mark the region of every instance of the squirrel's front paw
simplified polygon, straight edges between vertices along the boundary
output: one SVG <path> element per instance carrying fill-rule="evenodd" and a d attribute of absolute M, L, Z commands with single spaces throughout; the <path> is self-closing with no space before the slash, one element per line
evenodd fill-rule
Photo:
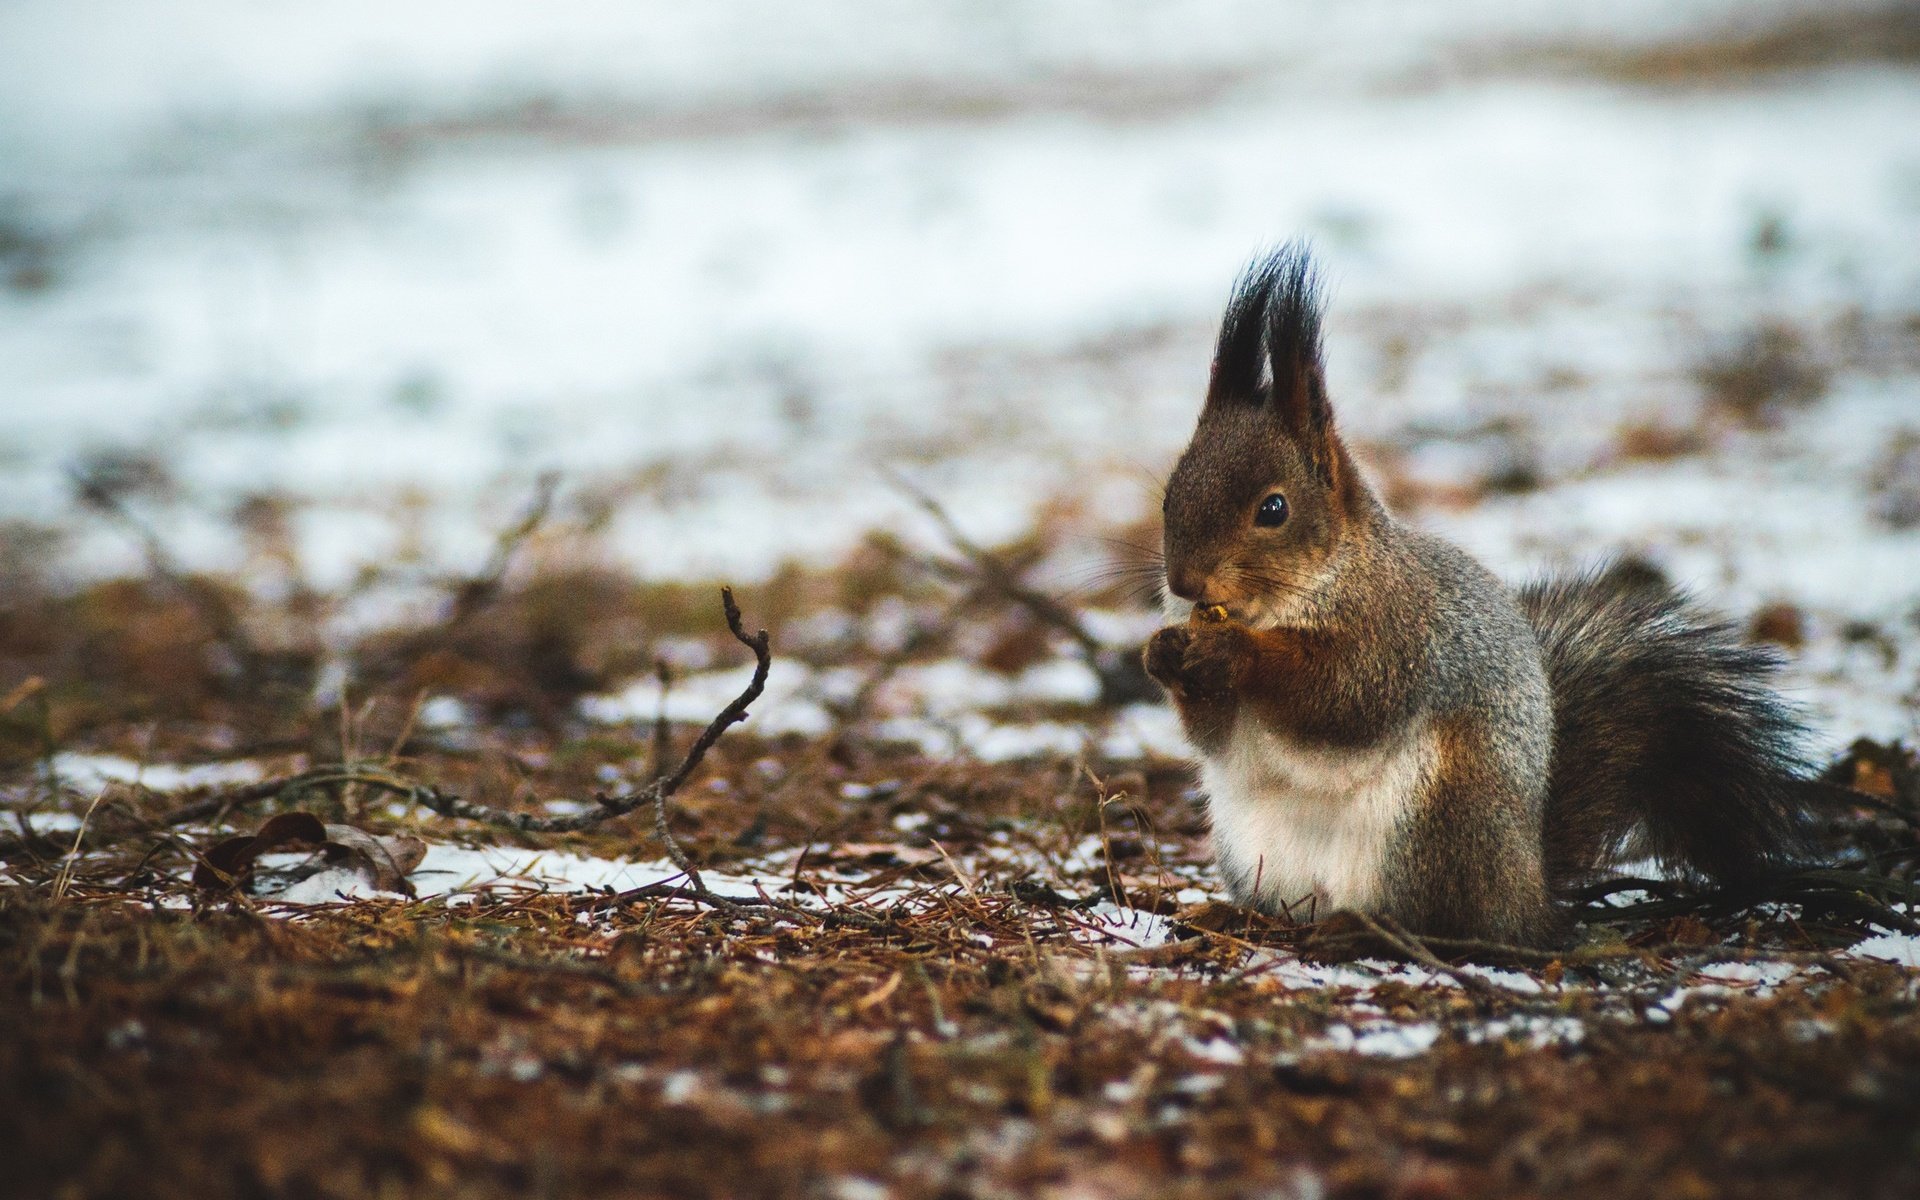
<path fill-rule="evenodd" d="M 1187 696 L 1221 695 L 1231 691 L 1243 653 L 1247 634 L 1244 627 L 1224 620 L 1162 628 L 1147 643 L 1142 659 L 1148 674 L 1170 691 Z"/>
<path fill-rule="evenodd" d="M 1149 676 L 1169 690 L 1174 690 L 1179 684 L 1190 637 L 1190 630 L 1182 625 L 1159 629 L 1148 641 L 1143 652 L 1143 664 Z"/>
<path fill-rule="evenodd" d="M 1240 672 L 1240 666 L 1248 651 L 1248 631 L 1244 626 L 1221 617 L 1190 625 L 1181 670 L 1181 685 L 1188 693 L 1201 696 L 1225 694 L 1232 691 Z"/>

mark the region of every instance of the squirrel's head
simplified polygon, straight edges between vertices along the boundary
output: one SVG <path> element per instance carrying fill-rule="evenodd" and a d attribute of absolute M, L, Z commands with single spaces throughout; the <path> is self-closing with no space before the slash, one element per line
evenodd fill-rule
<path fill-rule="evenodd" d="M 1207 396 L 1194 435 L 1168 482 L 1164 508 L 1165 583 L 1171 596 L 1196 605 L 1224 605 L 1236 619 L 1258 626 L 1289 622 L 1311 606 L 1310 597 L 1365 503 L 1366 491 L 1335 431 L 1325 387 L 1320 340 L 1321 298 L 1319 281 L 1305 246 L 1293 242 L 1253 263 L 1236 282 L 1215 349 Z"/>

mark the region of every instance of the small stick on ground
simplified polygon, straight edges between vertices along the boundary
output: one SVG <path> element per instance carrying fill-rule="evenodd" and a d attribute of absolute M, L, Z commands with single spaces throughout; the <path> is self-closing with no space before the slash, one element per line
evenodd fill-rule
<path fill-rule="evenodd" d="M 216 641 L 230 653 L 242 679 L 250 684 L 262 678 L 266 658 L 245 631 L 239 616 L 223 594 L 211 584 L 188 573 L 178 565 L 155 529 L 129 507 L 118 489 L 86 473 L 75 473 L 71 480 L 81 502 L 123 527 L 140 545 L 150 575 L 194 610 Z"/>
<path fill-rule="evenodd" d="M 667 711 L 668 698 L 673 680 L 671 668 L 664 658 L 656 658 L 655 673 L 660 689 L 652 734 L 652 746 L 648 774 L 649 781 L 657 780 L 665 774 L 672 751 L 672 733 Z"/>
<path fill-rule="evenodd" d="M 559 483 L 559 473 L 548 471 L 537 479 L 532 497 L 513 524 L 500 532 L 486 564 L 475 574 L 460 582 L 454 591 L 449 612 L 441 624 L 441 631 L 456 629 L 491 602 L 499 593 L 506 576 L 524 545 L 543 525 L 550 514 Z"/>
<path fill-rule="evenodd" d="M 896 473 L 890 473 L 893 484 L 933 518 L 956 549 L 966 558 L 984 585 L 1031 613 L 1038 621 L 1067 635 L 1099 678 L 1103 700 L 1114 705 L 1157 697 L 1159 689 L 1149 681 L 1133 653 L 1103 643 L 1088 630 L 1078 615 L 1061 602 L 1029 586 L 1000 557 L 969 539 L 937 499 Z"/>
<path fill-rule="evenodd" d="M 745 688 L 709 722 L 671 774 L 655 780 L 640 789 L 615 796 L 596 796 L 597 808 L 575 814 L 544 816 L 504 810 L 476 803 L 430 787 L 413 785 L 408 797 L 438 813 L 526 833 L 574 832 L 594 827 L 648 805 L 655 809 L 656 827 L 676 865 L 685 869 L 684 855 L 665 826 L 664 802 L 679 790 L 698 767 L 709 750 L 731 726 L 747 718 L 749 706 L 762 694 L 771 662 L 768 635 L 765 629 L 748 636 L 742 625 L 741 614 L 730 588 L 720 589 L 727 626 L 734 637 L 755 653 L 755 671 Z"/>
<path fill-rule="evenodd" d="M 1500 990 L 1485 980 L 1457 968 L 1441 959 L 1418 938 L 1388 917 L 1378 917 L 1356 911 L 1351 915 L 1373 936 L 1413 962 L 1452 980 L 1467 990 L 1482 997 L 1499 994 Z"/>

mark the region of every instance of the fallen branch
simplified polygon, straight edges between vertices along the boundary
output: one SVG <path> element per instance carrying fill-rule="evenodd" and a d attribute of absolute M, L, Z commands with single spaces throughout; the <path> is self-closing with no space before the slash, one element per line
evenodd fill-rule
<path fill-rule="evenodd" d="M 767 631 L 747 634 L 730 587 L 721 589 L 721 601 L 730 633 L 755 653 L 755 669 L 746 687 L 708 723 L 670 774 L 657 775 L 640 789 L 616 796 L 598 795 L 596 808 L 576 814 L 548 816 L 506 810 L 469 801 L 431 785 L 415 782 L 384 766 L 371 763 L 349 763 L 326 766 L 216 794 L 184 806 L 151 823 L 108 839 L 113 841 L 231 811 L 292 792 L 321 787 L 365 786 L 446 816 L 532 834 L 572 832 L 592 828 L 646 806 L 652 809 L 654 830 L 672 863 L 686 876 L 688 887 L 666 884 L 634 889 L 604 901 L 614 903 L 650 898 L 686 899 L 702 903 L 735 917 L 758 919 L 770 913 L 881 932 L 898 929 L 892 922 L 838 907 L 814 908 L 765 897 L 733 897 L 711 890 L 670 831 L 667 802 L 688 780 L 727 729 L 747 718 L 750 705 L 761 696 L 772 661 Z M 656 749 L 665 744 L 656 728 Z"/>
<path fill-rule="evenodd" d="M 899 927 L 893 922 L 838 905 L 814 907 L 778 900 L 768 896 L 733 896 L 715 892 L 701 883 L 696 886 L 682 886 L 668 881 L 631 888 L 608 896 L 591 897 L 584 906 L 588 911 L 601 911 L 637 901 L 655 899 L 680 900 L 707 905 L 735 917 L 756 919 L 768 913 L 815 920 L 875 932 L 897 932 Z M 689 882 L 694 883 L 696 877 L 689 875 Z"/>
<path fill-rule="evenodd" d="M 572 832 L 592 828 L 646 806 L 653 807 L 655 828 L 675 865 L 686 871 L 697 887 L 705 889 L 667 826 L 666 801 L 681 788 L 726 730 L 747 717 L 749 706 L 762 694 L 771 662 L 768 633 L 764 630 L 748 636 L 742 625 L 741 615 L 730 588 L 722 588 L 721 597 L 728 628 L 735 638 L 754 652 L 756 663 L 752 677 L 743 691 L 711 720 L 670 775 L 653 780 L 642 788 L 615 796 L 596 796 L 597 807 L 577 814 L 546 816 L 505 810 L 479 804 L 433 788 L 415 785 L 405 793 L 408 798 L 442 815 L 479 822 L 524 833 Z"/>
<path fill-rule="evenodd" d="M 340 764 L 317 767 L 306 771 L 224 790 L 188 803 L 157 817 L 107 830 L 86 829 L 84 839 L 76 843 L 75 850 L 94 850 L 138 837 L 205 820 L 215 820 L 275 797 L 311 788 L 366 784 L 380 790 L 408 795 L 417 787 L 375 764 Z M 55 842 L 45 834 L 0 841 L 0 861 L 22 852 L 42 850 Z"/>
<path fill-rule="evenodd" d="M 1833 918 L 1851 926 L 1874 924 L 1904 932 L 1920 932 L 1920 924 L 1907 914 L 1909 907 L 1920 903 L 1920 886 L 1883 872 L 1832 867 L 1807 867 L 1778 870 L 1753 878 L 1706 889 L 1683 891 L 1669 881 L 1628 878 L 1609 879 L 1583 889 L 1574 898 L 1584 906 L 1580 916 L 1588 922 L 1649 921 L 1681 916 L 1728 918 L 1764 905 L 1797 904 L 1807 919 Z M 1643 891 L 1653 898 L 1614 905 L 1609 898 L 1624 891 Z"/>
<path fill-rule="evenodd" d="M 1112 646 L 1095 637 L 1072 609 L 1025 583 L 1000 557 L 969 539 L 937 499 L 896 473 L 891 476 L 894 485 L 931 516 L 986 587 L 1023 608 L 1044 625 L 1056 629 L 1070 639 L 1099 680 L 1102 702 L 1117 705 L 1158 698 L 1159 688 L 1149 680 L 1133 648 Z"/>
<path fill-rule="evenodd" d="M 129 507 L 117 486 L 90 473 L 76 470 L 70 480 L 81 503 L 120 525 L 140 546 L 150 575 L 194 611 L 219 645 L 227 649 L 242 680 L 250 684 L 263 678 L 266 656 L 247 634 L 239 615 L 218 588 L 181 568 L 155 529 Z"/>
<path fill-rule="evenodd" d="M 514 523 L 498 535 L 488 561 L 479 572 L 462 581 L 454 588 L 450 607 L 437 632 L 441 633 L 461 627 L 473 616 L 488 605 L 499 593 L 506 576 L 524 545 L 546 521 L 551 511 L 559 483 L 559 474 L 547 471 L 537 479 L 533 495 Z"/>
<path fill-rule="evenodd" d="M 1419 938 L 1391 917 L 1383 915 L 1377 918 L 1362 912 L 1354 912 L 1355 916 L 1368 932 L 1414 963 L 1452 980 L 1466 990 L 1482 996 L 1498 994 L 1501 990 L 1488 982 L 1444 961 Z"/>

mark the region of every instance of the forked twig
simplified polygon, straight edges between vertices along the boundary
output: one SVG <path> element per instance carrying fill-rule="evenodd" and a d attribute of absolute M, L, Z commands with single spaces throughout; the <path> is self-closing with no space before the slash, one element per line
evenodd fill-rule
<path fill-rule="evenodd" d="M 614 796 L 596 796 L 597 807 L 575 814 L 545 816 L 505 810 L 469 801 L 431 787 L 413 785 L 407 797 L 441 815 L 465 819 L 526 833 L 572 832 L 592 828 L 645 806 L 654 808 L 655 826 L 673 862 L 698 880 L 666 824 L 665 801 L 680 789 L 729 727 L 746 719 L 750 705 L 762 694 L 771 663 L 768 634 L 764 629 L 750 636 L 743 629 L 741 614 L 730 588 L 720 589 L 725 619 L 733 636 L 755 653 L 755 669 L 746 687 L 711 720 L 670 775 L 653 780 L 639 789 Z"/>
<path fill-rule="evenodd" d="M 150 575 L 194 611 L 216 640 L 232 655 L 242 677 L 250 681 L 261 678 L 264 656 L 245 629 L 238 613 L 215 586 L 183 569 L 168 549 L 158 532 L 134 511 L 116 489 L 77 471 L 71 481 L 84 504 L 121 526 L 139 544 Z"/>
<path fill-rule="evenodd" d="M 1482 996 L 1499 993 L 1499 989 L 1486 981 L 1442 960 L 1417 937 L 1390 917 L 1375 917 L 1363 912 L 1355 912 L 1354 916 L 1374 936 L 1422 967 L 1448 978 L 1469 991 Z"/>
<path fill-rule="evenodd" d="M 498 594 L 521 549 L 545 523 L 552 510 L 560 479 L 559 473 L 548 471 L 536 480 L 533 494 L 513 524 L 500 532 L 487 562 L 478 573 L 460 582 L 454 590 L 450 608 L 440 627 L 443 631 L 457 628 L 490 603 Z"/>
<path fill-rule="evenodd" d="M 1090 632 L 1078 614 L 1058 600 L 1030 586 L 997 555 L 970 539 L 937 499 L 896 472 L 888 472 L 893 485 L 932 517 L 984 586 L 1027 610 L 1035 619 L 1069 637 L 1100 681 L 1102 699 L 1109 703 L 1125 703 L 1157 697 L 1159 689 L 1149 681 L 1132 651 L 1104 643 Z"/>

